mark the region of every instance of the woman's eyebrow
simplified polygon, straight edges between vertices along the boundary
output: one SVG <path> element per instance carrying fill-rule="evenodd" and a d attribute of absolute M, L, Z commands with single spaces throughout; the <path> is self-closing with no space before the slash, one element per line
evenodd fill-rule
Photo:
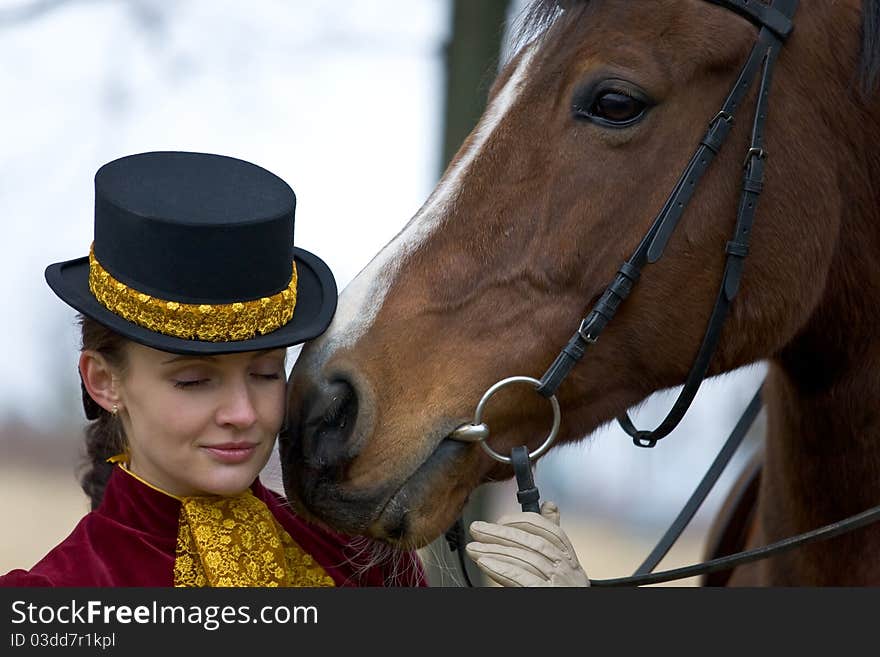
<path fill-rule="evenodd" d="M 171 358 L 162 362 L 163 365 L 186 360 L 216 360 L 216 357 L 211 355 L 179 355 Z"/>
<path fill-rule="evenodd" d="M 286 356 L 286 349 L 274 348 L 276 349 L 268 349 L 254 352 L 252 359 L 255 359 L 263 356 L 275 354 L 279 356 Z"/>
<path fill-rule="evenodd" d="M 181 355 L 174 356 L 162 362 L 163 365 L 187 360 L 204 361 L 217 361 L 217 355 L 193 355 L 183 354 Z M 286 349 L 276 348 L 271 348 L 254 352 L 251 360 L 253 360 L 266 355 L 276 354 L 280 357 L 286 356 Z"/>

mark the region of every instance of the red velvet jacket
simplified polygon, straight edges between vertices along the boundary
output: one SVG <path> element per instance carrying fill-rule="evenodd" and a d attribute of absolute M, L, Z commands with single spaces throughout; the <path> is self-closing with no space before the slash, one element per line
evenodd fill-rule
<path fill-rule="evenodd" d="M 68 586 L 85 587 L 108 586 L 172 587 L 181 502 L 148 486 L 114 467 L 100 507 L 84 517 L 69 536 L 28 571 L 18 569 L 0 577 L 0 586 Z M 349 558 L 363 552 L 362 546 L 345 550 L 351 539 L 307 522 L 295 515 L 285 504 L 282 496 L 265 488 L 257 479 L 251 487 L 253 494 L 265 503 L 293 540 L 319 563 L 338 586 L 427 586 L 425 575 L 418 557 L 414 552 L 404 554 L 404 559 L 392 559 L 364 570 L 348 562 Z"/>

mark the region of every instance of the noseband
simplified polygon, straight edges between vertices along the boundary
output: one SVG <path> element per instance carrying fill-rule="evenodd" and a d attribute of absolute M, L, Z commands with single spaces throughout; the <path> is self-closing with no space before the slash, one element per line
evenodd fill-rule
<path fill-rule="evenodd" d="M 758 0 L 704 0 L 734 11 L 759 27 L 757 40 L 735 83 L 656 218 L 631 257 L 622 264 L 615 277 L 540 380 L 514 377 L 494 385 L 480 403 L 480 408 L 496 388 L 510 382 L 532 382 L 539 394 L 551 400 L 558 415 L 555 393 L 590 345 L 595 344 L 639 279 L 644 266 L 658 261 L 702 178 L 725 141 L 755 77 L 762 72 L 749 147 L 744 157 L 742 189 L 734 232 L 725 247 L 726 259 L 723 276 L 703 340 L 678 398 L 664 420 L 653 430 L 638 430 L 626 412 L 616 419 L 637 445 L 650 448 L 675 429 L 685 415 L 706 375 L 732 302 L 738 291 L 759 197 L 762 191 L 767 153 L 763 145 L 773 71 L 784 42 L 791 33 L 798 0 L 777 0 L 767 5 Z M 659 573 L 652 572 L 687 525 L 716 482 L 760 410 L 761 399 L 759 390 L 696 490 L 665 535 L 632 577 L 590 581 L 593 586 L 629 586 L 664 582 L 722 570 L 770 556 L 810 542 L 827 539 L 880 520 L 880 505 L 833 524 L 768 545 L 688 567 Z M 485 444 L 489 428 L 479 421 L 479 411 L 474 424 L 461 426 L 450 438 L 480 443 L 494 459 L 514 465 L 521 490 L 518 498 L 523 502 L 522 480 L 531 481 L 521 465 L 549 447 L 558 427 L 558 416 L 554 421 L 554 431 L 535 453 L 525 455 L 524 448 L 515 448 L 510 455 L 518 458 L 499 458 Z M 457 549 L 464 570 L 461 520 L 446 534 L 452 548 Z M 529 510 L 537 510 L 537 491 L 532 481 L 529 499 Z"/>

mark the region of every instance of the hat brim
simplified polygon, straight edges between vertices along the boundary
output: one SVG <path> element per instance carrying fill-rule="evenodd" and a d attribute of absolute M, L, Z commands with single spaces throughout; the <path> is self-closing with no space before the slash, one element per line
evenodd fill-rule
<path fill-rule="evenodd" d="M 50 287 L 61 299 L 84 315 L 102 324 L 125 337 L 151 348 L 178 354 L 205 355 L 264 350 L 296 345 L 318 336 L 326 330 L 335 313 L 338 295 L 335 280 L 328 266 L 314 254 L 299 248 L 294 248 L 294 257 L 297 267 L 297 301 L 293 316 L 287 324 L 270 333 L 239 341 L 213 342 L 184 339 L 155 332 L 128 321 L 115 314 L 99 303 L 89 290 L 89 258 L 85 257 L 50 265 L 46 270 L 45 277 Z"/>

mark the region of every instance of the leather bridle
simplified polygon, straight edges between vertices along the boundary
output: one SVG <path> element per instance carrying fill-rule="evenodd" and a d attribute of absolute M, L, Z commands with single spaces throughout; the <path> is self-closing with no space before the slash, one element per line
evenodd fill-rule
<path fill-rule="evenodd" d="M 693 195 L 699 182 L 724 144 L 736 116 L 757 74 L 761 70 L 761 80 L 749 149 L 745 155 L 743 184 L 736 224 L 731 240 L 727 242 L 724 274 L 701 346 L 674 406 L 655 430 L 637 430 L 626 413 L 617 419 L 638 447 L 652 447 L 674 429 L 684 417 L 705 377 L 731 304 L 738 291 L 744 261 L 748 253 L 749 238 L 763 184 L 765 162 L 764 135 L 772 76 L 778 55 L 793 27 L 792 19 L 798 0 L 777 0 L 772 6 L 763 4 L 758 0 L 705 0 L 742 14 L 761 27 L 757 40 L 724 104 L 711 122 L 697 149 L 650 228 L 633 254 L 620 268 L 616 276 L 578 328 L 574 335 L 542 378 L 537 391 L 545 397 L 553 395 L 577 362 L 581 360 L 588 346 L 595 343 L 640 278 L 644 266 L 658 261 Z"/>
<path fill-rule="evenodd" d="M 643 266 L 659 261 L 698 184 L 726 140 L 736 116 L 756 76 L 761 73 L 750 146 L 744 157 L 742 190 L 732 239 L 726 243 L 726 260 L 722 280 L 700 348 L 675 404 L 662 422 L 653 430 L 638 430 L 626 412 L 617 421 L 639 447 L 653 447 L 680 423 L 706 376 L 731 304 L 738 291 L 759 197 L 763 188 L 765 161 L 764 134 L 769 105 L 769 93 L 777 57 L 791 32 L 798 0 L 775 0 L 769 5 L 757 0 L 704 0 L 734 11 L 754 23 L 759 29 L 757 40 L 724 104 L 710 123 L 705 136 L 649 229 L 631 257 L 624 262 L 609 285 L 540 381 L 534 380 L 536 391 L 556 404 L 555 393 L 590 345 L 594 344 L 640 278 Z M 811 542 L 827 539 L 880 520 L 880 505 L 838 522 L 765 546 L 678 569 L 657 573 L 652 572 L 686 527 L 727 465 L 761 408 L 760 388 L 712 465 L 675 521 L 633 576 L 603 580 L 591 580 L 592 586 L 633 586 L 664 582 L 723 570 L 768 557 Z M 538 492 L 530 476 L 528 460 L 547 449 L 555 436 L 554 432 L 537 451 L 529 455 L 524 448 L 515 448 L 504 462 L 512 462 L 521 488 L 518 497 L 525 510 L 537 511 Z M 451 438 L 479 442 L 498 461 L 496 453 L 485 445 L 489 428 L 477 421 L 459 428 Z M 460 519 L 446 535 L 452 549 L 458 551 L 467 584 L 471 586 L 463 558 L 464 534 Z M 529 377 L 514 377 L 494 385 L 481 402 L 481 406 L 499 385 Z"/>

